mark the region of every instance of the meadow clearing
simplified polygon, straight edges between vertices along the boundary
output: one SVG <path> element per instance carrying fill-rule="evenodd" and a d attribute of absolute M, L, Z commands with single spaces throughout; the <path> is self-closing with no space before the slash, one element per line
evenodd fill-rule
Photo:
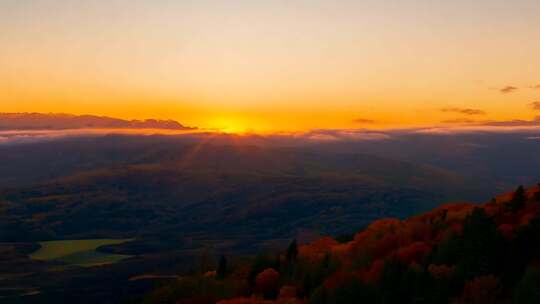
<path fill-rule="evenodd" d="M 70 240 L 50 241 L 40 242 L 41 248 L 30 255 L 30 259 L 51 261 L 52 260 L 59 261 L 69 264 L 83 266 L 93 266 L 114 263 L 131 256 L 127 255 L 113 254 L 101 252 L 95 249 L 101 246 L 125 243 L 133 239 L 89 239 L 87 240 Z"/>

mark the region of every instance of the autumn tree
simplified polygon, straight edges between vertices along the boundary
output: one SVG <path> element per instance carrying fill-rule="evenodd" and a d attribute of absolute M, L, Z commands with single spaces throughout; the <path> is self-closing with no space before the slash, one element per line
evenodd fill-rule
<path fill-rule="evenodd" d="M 255 258 L 251 265 L 251 269 L 248 275 L 248 281 L 252 287 L 255 285 L 256 276 L 264 270 L 270 268 L 279 269 L 280 264 L 279 259 L 270 255 L 259 254 Z"/>
<path fill-rule="evenodd" d="M 265 298 L 275 298 L 277 295 L 278 286 L 279 274 L 275 269 L 271 268 L 267 268 L 257 275 L 255 280 L 256 286 L 257 291 L 261 293 Z"/>
<path fill-rule="evenodd" d="M 478 277 L 470 281 L 465 284 L 462 297 L 463 303 L 478 304 L 486 304 L 497 303 L 497 299 L 501 291 L 501 284 L 498 278 L 492 275 L 484 276 Z"/>

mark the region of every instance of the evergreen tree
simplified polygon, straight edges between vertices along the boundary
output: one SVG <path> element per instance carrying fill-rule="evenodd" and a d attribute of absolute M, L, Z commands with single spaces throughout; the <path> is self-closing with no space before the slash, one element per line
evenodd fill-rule
<path fill-rule="evenodd" d="M 501 250 L 504 246 L 503 239 L 498 230 L 496 224 L 493 219 L 488 217 L 483 209 L 479 208 L 475 208 L 471 214 L 465 219 L 462 236 L 458 245 L 460 250 L 459 259 L 459 266 L 466 278 L 469 279 L 482 275 L 494 274 L 498 272 L 500 258 L 502 253 Z"/>
<path fill-rule="evenodd" d="M 313 290 L 313 281 L 310 274 L 308 272 L 304 277 L 302 284 L 302 291 L 303 295 L 308 299 Z"/>
<path fill-rule="evenodd" d="M 516 190 L 513 195 L 510 204 L 510 209 L 512 212 L 516 212 L 520 210 L 524 207 L 526 200 L 526 193 L 524 188 L 521 184 Z"/>
<path fill-rule="evenodd" d="M 298 254 L 298 251 L 297 242 L 295 238 L 290 244 L 288 247 L 286 254 L 286 258 L 287 262 L 291 263 L 291 264 L 295 262 L 297 258 Z"/>
<path fill-rule="evenodd" d="M 219 264 L 218 266 L 216 275 L 218 279 L 224 279 L 227 273 L 227 261 L 225 256 L 223 254 L 220 258 Z"/>
<path fill-rule="evenodd" d="M 534 199 L 536 202 L 540 202 L 540 190 L 539 190 L 537 191 L 536 191 L 534 195 Z M 540 184 L 538 186 L 540 189 Z"/>
<path fill-rule="evenodd" d="M 525 273 L 522 279 L 517 286 L 514 292 L 513 303 L 518 304 L 527 304 L 540 303 L 540 271 L 533 268 L 529 268 Z"/>

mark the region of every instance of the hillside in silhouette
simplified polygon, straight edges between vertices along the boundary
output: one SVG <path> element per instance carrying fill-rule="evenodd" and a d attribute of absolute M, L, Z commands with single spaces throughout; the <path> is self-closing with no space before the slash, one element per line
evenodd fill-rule
<path fill-rule="evenodd" d="M 181 130 L 189 130 L 194 128 L 184 126 L 176 121 L 170 120 L 159 120 L 155 119 L 137 120 L 127 120 L 103 116 L 87 115 L 30 113 L 0 113 L 0 130 L 58 130 L 81 129 L 95 129 L 99 128 L 106 129 L 158 129 Z"/>

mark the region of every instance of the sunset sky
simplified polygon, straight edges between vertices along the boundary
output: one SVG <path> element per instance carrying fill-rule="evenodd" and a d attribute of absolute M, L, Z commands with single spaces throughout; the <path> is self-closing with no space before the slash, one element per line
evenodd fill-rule
<path fill-rule="evenodd" d="M 103 115 L 132 119 L 151 118 L 174 119 L 188 125 L 233 131 L 292 131 L 319 128 L 381 128 L 440 124 L 444 122 L 530 120 L 540 115 L 540 0 L 457 0 L 453 1 L 431 0 L 332 0 L 213 1 L 207 0 L 96 0 L 92 1 L 2 0 L 0 4 L 0 112 L 48 112 Z"/>

